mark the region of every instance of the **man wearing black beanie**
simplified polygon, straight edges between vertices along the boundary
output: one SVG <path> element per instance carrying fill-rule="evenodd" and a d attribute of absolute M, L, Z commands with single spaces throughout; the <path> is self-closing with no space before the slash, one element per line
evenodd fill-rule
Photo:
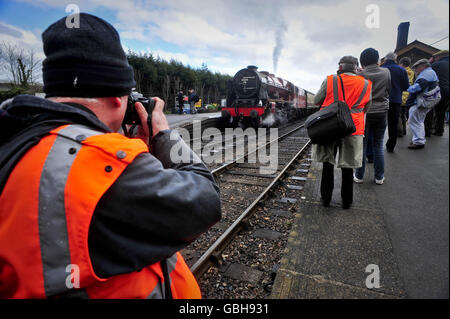
<path fill-rule="evenodd" d="M 364 175 L 366 162 L 366 157 L 370 154 L 373 156 L 375 183 L 380 185 L 384 183 L 384 150 L 383 143 L 387 122 L 387 115 L 389 107 L 389 96 L 391 83 L 390 72 L 386 69 L 378 66 L 379 55 L 377 50 L 371 48 L 363 50 L 360 56 L 360 61 L 363 69 L 359 74 L 372 82 L 372 104 L 366 115 L 366 122 L 363 145 L 363 162 L 362 167 L 355 169 L 354 180 L 357 183 L 362 183 Z"/>
<path fill-rule="evenodd" d="M 51 25 L 42 35 L 46 58 L 43 63 L 44 90 L 47 99 L 26 95 L 20 95 L 0 106 L 0 210 L 2 214 L 0 227 L 0 298 L 39 298 L 62 297 L 107 298 L 201 298 L 200 291 L 196 281 L 179 252 L 221 218 L 219 190 L 210 172 L 195 153 L 187 146 L 176 132 L 170 130 L 163 112 L 164 102 L 156 97 L 152 118 L 153 136 L 149 136 L 148 113 L 139 101 L 135 106 L 142 124 L 139 128 L 139 138 L 129 138 L 115 132 L 120 129 L 127 106 L 128 96 L 135 84 L 133 71 L 122 48 L 117 31 L 107 22 L 90 14 L 80 13 L 80 28 L 67 28 L 64 17 Z M 170 154 L 174 146 L 184 154 L 189 154 L 193 162 L 181 163 L 172 161 Z"/>

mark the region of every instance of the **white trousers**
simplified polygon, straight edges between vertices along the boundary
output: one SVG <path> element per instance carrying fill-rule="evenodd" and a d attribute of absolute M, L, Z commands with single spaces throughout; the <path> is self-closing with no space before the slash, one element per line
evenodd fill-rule
<path fill-rule="evenodd" d="M 409 115 L 408 124 L 410 129 L 413 136 L 412 139 L 412 143 L 419 145 L 423 145 L 426 143 L 424 122 L 427 114 L 432 109 L 426 108 L 420 108 L 415 105 L 409 109 Z"/>

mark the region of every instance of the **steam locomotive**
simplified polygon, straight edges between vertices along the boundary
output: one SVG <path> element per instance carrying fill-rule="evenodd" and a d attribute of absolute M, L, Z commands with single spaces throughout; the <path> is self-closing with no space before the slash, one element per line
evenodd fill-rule
<path fill-rule="evenodd" d="M 226 107 L 222 107 L 222 121 L 226 127 L 246 126 L 259 127 L 276 127 L 288 122 L 304 117 L 318 109 L 313 104 L 314 94 L 296 86 L 290 82 L 265 71 L 258 71 L 258 67 L 250 65 L 246 68 L 242 69 L 236 73 L 232 80 L 228 82 Z"/>

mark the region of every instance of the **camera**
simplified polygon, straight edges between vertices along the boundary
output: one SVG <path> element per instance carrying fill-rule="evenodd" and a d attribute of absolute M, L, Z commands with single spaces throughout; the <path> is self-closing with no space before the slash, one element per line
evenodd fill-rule
<path fill-rule="evenodd" d="M 136 91 L 134 91 L 129 94 L 128 101 L 126 112 L 124 118 L 123 125 L 137 125 L 141 124 L 141 122 L 134 103 L 139 102 L 143 105 L 147 112 L 149 117 L 148 120 L 150 126 L 151 124 L 151 115 L 153 111 L 155 104 L 154 99 L 144 97 L 143 94 Z"/>

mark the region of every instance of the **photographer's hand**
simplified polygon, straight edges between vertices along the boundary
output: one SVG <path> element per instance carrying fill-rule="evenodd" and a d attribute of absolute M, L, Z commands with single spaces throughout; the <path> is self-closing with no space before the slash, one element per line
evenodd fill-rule
<path fill-rule="evenodd" d="M 163 112 L 164 106 L 164 101 L 159 98 L 154 97 L 155 102 L 155 106 L 152 115 L 152 132 L 153 134 L 150 138 L 149 128 L 147 122 L 148 114 L 143 105 L 139 102 L 135 103 L 136 110 L 140 119 L 142 124 L 138 126 L 138 131 L 136 137 L 141 139 L 148 145 L 151 138 L 159 133 L 160 131 L 170 129 L 166 118 Z"/>
<path fill-rule="evenodd" d="M 152 99 L 156 100 L 155 101 L 155 105 L 154 109 L 152 113 L 152 127 L 153 133 L 152 137 L 156 136 L 160 131 L 167 130 L 169 129 L 169 125 L 167 120 L 163 112 L 165 103 L 164 102 L 164 101 L 159 98 L 156 97 Z"/>

